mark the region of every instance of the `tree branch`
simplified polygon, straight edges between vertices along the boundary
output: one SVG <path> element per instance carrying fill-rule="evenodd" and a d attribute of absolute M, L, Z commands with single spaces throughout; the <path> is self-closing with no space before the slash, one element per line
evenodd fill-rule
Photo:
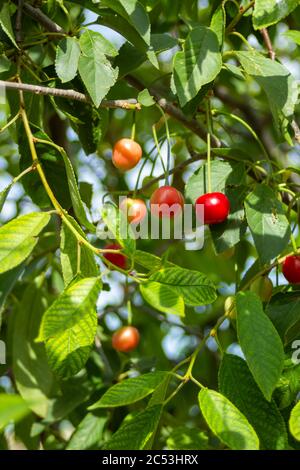
<path fill-rule="evenodd" d="M 272 43 L 269 36 L 268 31 L 266 28 L 262 28 L 260 31 L 261 35 L 262 34 L 264 42 L 270 56 L 271 60 L 275 60 L 276 55 L 273 49 Z"/>
<path fill-rule="evenodd" d="M 20 90 L 37 94 L 52 96 L 57 97 L 70 99 L 91 104 L 90 98 L 86 95 L 82 93 L 78 92 L 74 90 L 68 90 L 42 86 L 22 83 L 15 82 L 5 81 L 0 80 L 0 87 L 2 86 L 8 89 L 16 90 Z M 127 100 L 104 100 L 100 105 L 101 108 L 119 108 L 133 110 L 141 110 L 141 105 L 134 99 L 129 99 Z"/>
<path fill-rule="evenodd" d="M 42 25 L 46 30 L 50 32 L 62 34 L 66 34 L 64 30 L 59 25 L 54 22 L 41 11 L 40 9 L 32 7 L 32 6 L 26 3 L 25 2 L 23 6 L 24 12 L 30 16 Z"/>
<path fill-rule="evenodd" d="M 190 119 L 185 116 L 181 110 L 161 96 L 154 88 L 150 87 L 149 90 L 150 93 L 154 98 L 159 106 L 168 114 L 200 137 L 206 142 L 207 136 L 207 131 L 198 121 L 194 119 Z M 126 78 L 129 84 L 140 91 L 141 91 L 146 87 L 135 78 L 129 75 Z M 212 145 L 215 147 L 220 147 L 220 141 L 213 136 L 211 137 Z"/>

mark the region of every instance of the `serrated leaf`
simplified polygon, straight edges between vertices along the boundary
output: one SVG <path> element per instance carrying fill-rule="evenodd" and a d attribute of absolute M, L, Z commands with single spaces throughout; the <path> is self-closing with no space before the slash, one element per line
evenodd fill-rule
<path fill-rule="evenodd" d="M 134 261 L 139 265 L 149 270 L 149 271 L 153 271 L 161 269 L 163 266 L 170 267 L 175 266 L 174 264 L 168 261 L 166 261 L 159 257 L 151 253 L 140 250 L 136 250 L 134 254 Z"/>
<path fill-rule="evenodd" d="M 19 48 L 16 42 L 11 22 L 11 16 L 9 3 L 5 2 L 2 7 L 0 11 L 0 25 L 2 29 L 14 45 L 15 47 L 19 49 Z"/>
<path fill-rule="evenodd" d="M 60 254 L 63 276 L 65 285 L 68 285 L 77 274 L 77 256 L 78 242 L 75 236 L 69 227 L 63 222 L 61 229 L 61 235 Z M 81 244 L 80 249 L 80 275 L 84 277 L 95 277 L 99 274 L 99 270 L 96 264 L 94 255 L 92 251 L 88 249 L 85 245 Z M 66 216 L 71 224 L 75 227 L 78 233 L 85 238 L 85 235 L 78 223 L 70 216 Z"/>
<path fill-rule="evenodd" d="M 298 402 L 292 410 L 291 413 L 289 421 L 289 425 L 290 431 L 293 436 L 296 440 L 300 441 L 300 402 Z"/>
<path fill-rule="evenodd" d="M 0 212 L 2 211 L 3 207 L 9 192 L 13 184 L 14 183 L 11 183 L 5 187 L 0 193 Z"/>
<path fill-rule="evenodd" d="M 162 409 L 162 405 L 156 405 L 149 407 L 137 414 L 134 418 L 123 424 L 121 426 L 115 433 L 109 441 L 104 445 L 103 450 L 140 450 L 144 449 L 156 430 L 160 419 Z"/>
<path fill-rule="evenodd" d="M 31 253 L 37 242 L 37 237 L 42 230 L 48 223 L 50 219 L 50 215 L 42 212 L 34 212 L 14 219 L 0 228 L 0 273 L 6 272 L 22 263 Z"/>
<path fill-rule="evenodd" d="M 79 424 L 78 426 L 72 435 L 70 440 L 65 450 L 84 450 L 99 449 L 103 441 L 104 428 L 107 422 L 107 415 L 99 416 L 95 415 L 91 413 L 88 413 Z"/>
<path fill-rule="evenodd" d="M 185 316 L 185 310 L 183 297 L 178 294 L 175 289 L 157 282 L 149 281 L 140 285 L 140 291 L 143 297 L 153 308 L 158 310 L 164 313 L 177 315 L 180 316 Z"/>
<path fill-rule="evenodd" d="M 11 291 L 14 287 L 16 283 L 21 276 L 24 270 L 24 265 L 21 264 L 14 268 L 2 274 L 0 274 L 0 329 L 1 327 L 1 312 L 4 306 L 7 297 Z"/>
<path fill-rule="evenodd" d="M 130 225 L 127 220 L 126 215 L 120 210 L 112 204 L 105 204 L 102 208 L 101 212 L 101 216 L 103 221 L 106 225 L 113 238 L 117 240 L 124 249 L 125 253 L 131 256 L 134 254 L 136 245 L 135 237 Z M 101 233 L 98 233 L 99 237 L 101 238 Z"/>
<path fill-rule="evenodd" d="M 12 422 L 16 422 L 20 420 L 31 412 L 27 404 L 19 395 L 5 394 L 0 394 L 0 431 L 2 431 L 8 424 Z"/>
<path fill-rule="evenodd" d="M 106 408 L 124 406 L 134 403 L 144 398 L 153 392 L 167 376 L 169 372 L 155 371 L 134 378 L 130 378 L 114 385 L 106 391 L 102 397 L 94 404 L 87 409 L 91 410 L 99 408 Z"/>
<path fill-rule="evenodd" d="M 80 55 L 80 49 L 79 44 L 77 39 L 73 37 L 67 37 L 60 41 L 57 47 L 55 65 L 56 73 L 63 83 L 70 81 L 75 77 L 77 73 L 78 63 Z"/>
<path fill-rule="evenodd" d="M 152 97 L 147 89 L 145 89 L 139 93 L 138 96 L 138 101 L 142 106 L 147 107 L 153 106 L 155 103 L 154 99 Z"/>
<path fill-rule="evenodd" d="M 283 368 L 284 356 L 283 346 L 279 336 L 274 326 L 268 317 L 263 311 L 262 304 L 258 296 L 252 292 L 239 292 L 236 297 L 237 321 L 237 330 L 239 341 L 247 362 L 249 368 L 257 384 L 268 401 L 271 401 L 272 395 L 281 374 Z"/>
<path fill-rule="evenodd" d="M 158 271 L 151 275 L 149 279 L 150 282 L 155 282 L 161 284 L 165 287 L 172 288 L 183 298 L 185 303 L 192 306 L 205 305 L 213 302 L 216 298 L 216 289 L 212 281 L 211 281 L 203 274 L 199 272 L 178 267 L 174 267 L 170 268 L 165 268 Z"/>
<path fill-rule="evenodd" d="M 276 405 L 275 401 L 268 402 L 264 397 L 254 380 L 249 370 L 245 361 L 239 357 L 228 354 L 224 354 L 219 372 L 219 382 L 220 392 L 224 395 L 243 413 L 255 430 L 260 440 L 262 447 L 266 449 L 278 450 L 287 448 L 287 434 L 284 420 Z"/>
<path fill-rule="evenodd" d="M 89 355 L 91 347 L 93 343 L 97 326 L 96 303 L 101 287 L 101 281 L 97 278 L 86 278 L 72 284 L 53 303 L 44 314 L 41 325 L 37 341 L 45 341 L 48 360 L 51 368 L 60 375 L 67 376 L 76 374 L 84 365 Z"/>
<path fill-rule="evenodd" d="M 281 202 L 279 201 L 271 188 L 263 184 L 257 184 L 253 192 L 249 194 L 245 200 L 245 207 L 248 224 L 258 253 L 262 264 L 267 263 L 281 253 L 288 244 L 290 236 L 290 226 L 285 214 L 284 208 Z"/>
<path fill-rule="evenodd" d="M 118 51 L 111 42 L 104 37 L 101 33 L 94 31 L 86 29 L 80 37 L 79 42 L 82 53 L 86 56 L 95 56 L 98 54 L 102 55 L 103 54 L 112 57 L 118 56 Z"/>
<path fill-rule="evenodd" d="M 205 450 L 209 449 L 208 437 L 206 433 L 201 431 L 201 432 L 194 428 L 189 428 L 184 426 L 180 426 L 173 429 L 173 430 L 167 439 L 167 446 L 168 450 Z"/>
<path fill-rule="evenodd" d="M 260 29 L 265 28 L 273 24 L 277 23 L 291 13 L 299 4 L 299 0 L 256 0 L 255 2 L 253 14 L 253 25 L 255 29 Z"/>
<path fill-rule="evenodd" d="M 234 450 L 259 450 L 259 440 L 253 428 L 245 417 L 226 397 L 215 391 L 204 388 L 199 392 L 199 403 L 201 411 L 208 425 L 213 432 L 225 445 Z"/>
<path fill-rule="evenodd" d="M 90 96 L 96 107 L 98 107 L 110 89 L 116 82 L 118 75 L 118 70 L 112 68 L 110 62 L 106 59 L 105 55 L 98 52 L 97 54 L 88 56 L 81 56 L 79 60 L 78 70 L 82 80 Z"/>
<path fill-rule="evenodd" d="M 220 71 L 222 66 L 222 59 L 219 50 L 219 44 L 217 35 L 210 29 L 203 26 L 199 26 L 192 30 L 189 34 L 185 42 L 183 51 L 177 52 L 174 59 L 173 78 L 176 89 L 181 106 L 183 106 L 193 99 L 198 93 L 202 86 L 214 80 Z"/>

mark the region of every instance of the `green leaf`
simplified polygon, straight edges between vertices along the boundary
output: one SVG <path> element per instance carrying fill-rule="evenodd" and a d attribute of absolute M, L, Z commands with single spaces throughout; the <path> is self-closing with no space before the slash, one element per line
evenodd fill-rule
<path fill-rule="evenodd" d="M 81 56 L 79 60 L 79 65 L 78 69 L 84 84 L 96 107 L 98 107 L 110 89 L 116 82 L 118 75 L 118 70 L 112 68 L 111 64 L 105 57 L 105 56 L 98 53 L 96 56 Z"/>
<path fill-rule="evenodd" d="M 6 272 L 22 263 L 31 253 L 37 242 L 37 236 L 49 222 L 50 218 L 49 214 L 41 212 L 34 212 L 14 219 L 0 228 L 0 273 Z"/>
<path fill-rule="evenodd" d="M 67 376 L 76 374 L 84 365 L 88 357 L 95 337 L 97 325 L 97 318 L 95 306 L 101 287 L 101 281 L 97 278 L 86 278 L 72 284 L 53 303 L 44 314 L 41 325 L 39 335 L 36 341 L 45 341 L 48 360 L 51 368 L 60 375 Z"/>
<path fill-rule="evenodd" d="M 11 183 L 3 189 L 0 193 L 0 212 L 2 211 L 3 207 L 9 192 L 13 184 L 14 183 Z"/>
<path fill-rule="evenodd" d="M 77 273 L 77 258 L 78 242 L 75 236 L 68 226 L 63 221 L 61 229 L 61 235 L 60 254 L 63 276 L 65 285 L 68 285 L 75 277 Z M 99 269 L 96 264 L 94 253 L 84 245 L 80 244 L 80 275 L 83 277 L 96 277 L 99 273 Z M 86 238 L 84 233 L 78 224 L 71 216 L 67 216 L 69 221 L 76 229 L 82 237 Z"/>
<path fill-rule="evenodd" d="M 157 282 L 149 281 L 144 283 L 140 284 L 140 291 L 143 297 L 153 308 L 158 310 L 164 313 L 177 315 L 180 316 L 185 316 L 185 310 L 183 297 L 173 288 L 162 284 Z"/>
<path fill-rule="evenodd" d="M 91 413 L 88 413 L 79 424 L 78 426 L 72 435 L 70 440 L 65 450 L 84 450 L 99 449 L 103 441 L 104 428 L 107 422 L 107 415 L 99 416 L 95 415 Z"/>
<path fill-rule="evenodd" d="M 297 338 L 298 334 L 293 335 L 293 329 L 300 321 L 300 317 L 299 313 L 300 307 L 300 298 L 295 293 L 290 295 L 284 294 L 284 296 L 278 298 L 276 297 L 268 304 L 266 308 L 266 312 L 269 316 L 284 343 L 287 344 L 293 340 Z"/>
<path fill-rule="evenodd" d="M 148 407 L 136 415 L 127 422 L 126 420 L 108 442 L 103 447 L 104 450 L 140 450 L 144 449 L 156 430 L 160 419 L 162 409 L 162 405 L 153 405 L 155 406 Z"/>
<path fill-rule="evenodd" d="M 147 107 L 153 106 L 155 103 L 154 99 L 152 97 L 147 89 L 145 89 L 139 93 L 138 96 L 138 101 L 142 106 Z"/>
<path fill-rule="evenodd" d="M 101 212 L 101 216 L 104 223 L 113 237 L 110 237 L 116 239 L 124 249 L 125 253 L 131 256 L 134 254 L 136 245 L 135 237 L 130 225 L 128 222 L 125 214 L 112 204 L 105 204 L 102 208 Z M 97 237 L 101 238 L 101 233 L 99 232 Z M 103 233 L 106 239 L 107 232 Z"/>
<path fill-rule="evenodd" d="M 175 266 L 174 264 L 168 261 L 166 261 L 159 257 L 151 253 L 146 252 L 141 250 L 136 250 L 134 254 L 134 261 L 139 265 L 149 270 L 150 271 L 155 271 L 160 269 L 164 266 L 168 267 Z"/>
<path fill-rule="evenodd" d="M 294 110 L 298 97 L 298 88 L 297 83 L 287 68 L 278 62 L 265 57 L 261 54 L 254 51 L 237 51 L 235 53 L 245 72 L 250 75 L 256 80 L 266 93 L 275 122 L 280 128 L 284 135 L 287 125 L 286 120 L 290 120 L 293 116 Z"/>
<path fill-rule="evenodd" d="M 174 82 L 181 106 L 183 106 L 194 98 L 198 93 L 202 86 L 214 80 L 220 71 L 222 66 L 222 58 L 219 49 L 219 44 L 217 35 L 210 29 L 203 26 L 199 26 L 190 32 L 184 44 L 184 50 L 176 53 L 174 60 L 173 78 Z"/>
<path fill-rule="evenodd" d="M 106 408 L 124 406 L 134 403 L 144 398 L 154 392 L 154 391 L 166 377 L 169 373 L 161 371 L 155 371 L 134 378 L 130 378 L 114 385 L 106 391 L 102 397 L 94 404 L 87 409 L 92 410 L 99 408 Z"/>
<path fill-rule="evenodd" d="M 245 417 L 226 397 L 215 391 L 204 388 L 199 392 L 199 403 L 201 411 L 208 425 L 213 432 L 225 445 L 234 450 L 259 450 L 259 440 L 253 428 Z"/>
<path fill-rule="evenodd" d="M 180 426 L 173 429 L 173 430 L 167 439 L 167 446 L 168 450 L 205 450 L 209 449 L 208 437 L 206 433 L 201 432 L 194 428 L 189 428 L 184 426 Z"/>
<path fill-rule="evenodd" d="M 19 308 L 14 312 L 15 318 L 13 332 L 13 366 L 14 376 L 17 388 L 22 397 L 27 401 L 33 403 L 30 409 L 39 416 L 45 418 L 51 405 L 51 400 L 53 393 L 58 386 L 50 369 L 47 360 L 45 348 L 43 344 L 38 344 L 34 341 L 38 333 L 42 316 L 47 306 L 47 299 L 37 279 L 35 282 L 28 285 L 23 294 Z"/>
<path fill-rule="evenodd" d="M 283 346 L 277 331 L 268 317 L 263 311 L 262 304 L 258 296 L 252 292 L 239 292 L 236 297 L 237 321 L 237 329 L 239 341 L 247 362 L 249 368 L 257 384 L 268 401 L 271 401 L 272 395 L 281 374 L 283 367 L 284 355 Z"/>
<path fill-rule="evenodd" d="M 0 329 L 1 327 L 1 312 L 4 306 L 7 297 L 13 288 L 20 277 L 24 270 L 24 265 L 20 265 L 2 274 L 0 274 Z"/>
<path fill-rule="evenodd" d="M 102 55 L 102 54 L 106 55 L 110 57 L 114 57 L 118 55 L 118 51 L 111 42 L 104 37 L 101 33 L 91 30 L 85 29 L 84 33 L 80 37 L 79 42 L 81 50 L 83 55 L 92 57 L 98 54 Z"/>
<path fill-rule="evenodd" d="M 224 40 L 225 29 L 226 19 L 226 14 L 225 9 L 223 1 L 216 9 L 213 14 L 211 20 L 210 29 L 215 32 L 216 35 L 218 39 L 219 45 L 221 47 L 222 47 Z"/>
<path fill-rule="evenodd" d="M 280 409 L 284 409 L 290 406 L 295 401 L 300 389 L 300 364 L 294 364 L 291 358 L 291 363 L 284 369 L 276 388 L 274 392 L 274 397 Z"/>
<path fill-rule="evenodd" d="M 1 54 L 0 57 L 0 73 L 6 72 L 10 70 L 12 64 L 10 60 L 3 54 Z"/>
<path fill-rule="evenodd" d="M 284 420 L 276 405 L 275 401 L 268 402 L 264 397 L 254 380 L 249 370 L 245 361 L 237 356 L 229 354 L 224 354 L 219 372 L 219 382 L 220 392 L 224 395 L 243 413 L 255 430 L 260 440 L 262 447 L 266 449 L 278 450 L 287 448 L 287 434 Z"/>
<path fill-rule="evenodd" d="M 165 287 L 171 288 L 177 292 L 183 298 L 185 303 L 192 306 L 205 305 L 214 302 L 216 299 L 216 289 L 212 281 L 211 281 L 203 274 L 197 271 L 195 271 L 178 267 L 165 268 L 156 272 L 150 276 L 149 281 L 153 281 L 162 285 Z"/>
<path fill-rule="evenodd" d="M 260 29 L 265 28 L 273 24 L 277 23 L 291 13 L 299 4 L 299 0 L 256 0 L 255 2 L 253 16 L 252 15 L 254 29 Z"/>
<path fill-rule="evenodd" d="M 294 30 L 289 30 L 283 33 L 283 35 L 287 37 L 287 38 L 291 40 L 298 45 L 300 45 L 300 31 Z"/>
<path fill-rule="evenodd" d="M 246 176 L 244 163 L 240 162 L 239 164 L 226 162 L 219 160 L 213 160 L 211 163 L 211 174 L 212 192 L 221 192 L 226 193 L 226 190 L 232 187 L 237 186 L 244 185 Z M 187 182 L 185 189 L 185 197 L 194 204 L 199 196 L 208 192 L 207 164 L 203 164 L 196 173 L 191 176 Z"/>
<path fill-rule="evenodd" d="M 245 200 L 245 205 L 246 215 L 250 230 L 259 256 L 262 264 L 267 263 L 283 251 L 289 242 L 290 234 L 290 226 L 285 214 L 284 208 L 281 202 L 277 199 L 276 195 L 271 188 L 263 184 L 257 184 L 253 192 L 250 193 Z"/>
<path fill-rule="evenodd" d="M 16 422 L 20 420 L 30 412 L 29 408 L 25 401 L 18 395 L 0 394 L 0 431 L 2 431 L 8 424 L 12 422 Z"/>
<path fill-rule="evenodd" d="M 291 413 L 289 421 L 289 428 L 291 433 L 296 440 L 300 441 L 300 402 L 298 402 L 292 410 Z"/>
<path fill-rule="evenodd" d="M 2 7 L 0 11 L 0 25 L 2 29 L 14 45 L 15 47 L 19 49 L 19 48 L 15 40 L 15 38 L 11 22 L 11 16 L 9 3 L 5 2 Z"/>
<path fill-rule="evenodd" d="M 56 73 L 63 83 L 69 82 L 75 77 L 77 73 L 78 63 L 80 55 L 80 49 L 77 38 L 71 37 L 67 37 L 60 41 L 57 47 L 55 65 Z"/>

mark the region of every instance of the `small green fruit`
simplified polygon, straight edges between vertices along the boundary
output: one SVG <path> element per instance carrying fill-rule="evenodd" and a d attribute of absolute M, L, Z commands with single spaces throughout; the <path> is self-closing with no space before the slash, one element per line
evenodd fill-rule
<path fill-rule="evenodd" d="M 268 276 L 263 276 L 258 278 L 254 281 L 253 282 L 250 287 L 250 291 L 255 293 L 260 297 L 263 302 L 268 302 L 271 298 L 272 296 L 273 286 L 272 282 Z"/>
<path fill-rule="evenodd" d="M 235 298 L 234 296 L 230 296 L 226 298 L 224 305 L 224 314 L 230 318 L 233 319 L 235 319 L 237 315 L 235 304 Z"/>

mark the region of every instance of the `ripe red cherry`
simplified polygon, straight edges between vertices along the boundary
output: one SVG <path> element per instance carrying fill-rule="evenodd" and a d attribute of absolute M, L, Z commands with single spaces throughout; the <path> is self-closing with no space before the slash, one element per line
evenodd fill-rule
<path fill-rule="evenodd" d="M 104 253 L 104 258 L 114 265 L 124 270 L 127 266 L 127 260 L 125 256 L 123 254 L 119 253 Z M 115 243 L 116 244 L 109 244 L 105 246 L 105 249 L 115 250 L 119 250 L 123 248 L 120 245 Z"/>
<path fill-rule="evenodd" d="M 196 216 L 198 213 L 200 218 L 200 208 L 201 207 L 197 208 L 198 205 L 204 205 L 204 224 L 216 224 L 221 223 L 227 219 L 230 209 L 230 204 L 228 198 L 223 193 L 217 192 L 213 192 L 211 193 L 207 193 L 199 197 L 196 201 Z"/>
<path fill-rule="evenodd" d="M 295 284 L 299 284 L 300 282 L 300 255 L 291 255 L 286 257 L 283 263 L 282 270 L 284 276 L 287 280 L 290 283 Z"/>
<path fill-rule="evenodd" d="M 129 223 L 137 224 L 142 221 L 145 217 L 147 213 L 147 209 L 146 205 L 144 201 L 140 199 L 125 198 L 121 203 L 120 205 L 120 209 L 127 215 L 127 219 Z"/>
<path fill-rule="evenodd" d="M 112 337 L 112 345 L 115 350 L 121 352 L 128 352 L 134 350 L 138 345 L 140 340 L 140 336 L 139 332 L 135 327 L 131 326 L 126 326 L 121 328 L 114 333 Z"/>
<path fill-rule="evenodd" d="M 184 206 L 184 198 L 182 194 L 175 188 L 171 186 L 162 186 L 154 191 L 151 197 L 150 202 L 151 213 L 157 216 L 164 217 L 173 217 L 179 214 L 182 210 Z"/>
<path fill-rule="evenodd" d="M 117 142 L 114 146 L 113 151 L 112 160 L 115 167 L 123 171 L 129 170 L 135 167 L 139 162 L 142 156 L 142 151 L 141 147 L 138 143 L 131 139 L 123 138 Z"/>

